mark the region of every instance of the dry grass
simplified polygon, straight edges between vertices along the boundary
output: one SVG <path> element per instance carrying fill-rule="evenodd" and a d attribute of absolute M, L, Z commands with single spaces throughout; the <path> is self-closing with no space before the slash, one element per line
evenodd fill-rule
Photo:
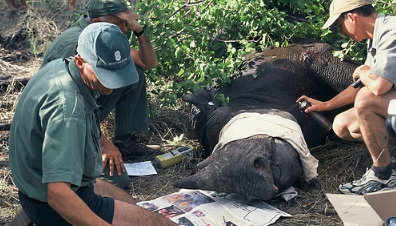
<path fill-rule="evenodd" d="M 318 179 L 308 184 L 301 180 L 297 181 L 295 187 L 299 194 L 296 198 L 286 202 L 280 199 L 273 199 L 268 203 L 282 210 L 293 215 L 293 217 L 278 220 L 276 225 L 343 225 L 330 202 L 326 198 L 325 193 L 337 193 L 338 184 L 358 178 L 364 173 L 366 167 L 371 166 L 371 160 L 364 145 L 360 144 L 341 142 L 334 138 L 323 146 L 312 148 L 312 153 L 320 162 L 318 170 L 319 174 Z M 65 5 L 58 1 L 42 1 L 41 4 L 55 4 L 56 7 L 38 7 L 39 1 L 31 1 L 33 6 L 28 15 L 20 15 L 15 19 L 7 19 L 5 1 L 0 1 L 1 12 L 0 13 L 0 42 L 3 42 L 5 37 L 10 37 L 21 28 L 25 28 L 29 32 L 22 37 L 26 39 L 18 41 L 14 50 L 0 49 L 0 77 L 5 76 L 17 77 L 23 75 L 31 75 L 35 73 L 41 62 L 40 57 L 43 51 L 53 38 L 65 29 L 72 15 Z M 174 180 L 196 173 L 196 164 L 202 160 L 199 156 L 200 147 L 191 134 L 189 107 L 181 102 L 177 107 L 160 108 L 150 119 L 150 131 L 138 137 L 142 142 L 160 144 L 164 152 L 183 145 L 189 145 L 197 148 L 196 156 L 191 161 L 164 169 L 155 166 L 158 174 L 144 177 L 131 177 L 128 192 L 138 201 L 148 200 L 177 191 L 172 185 Z M 8 131 L 0 132 L 0 226 L 8 223 L 20 207 L 16 190 L 8 164 Z M 15 84 L 11 84 L 6 90 L 2 90 L 0 97 L 1 108 L 0 113 L 1 124 L 11 122 L 14 107 L 20 93 L 20 89 L 14 89 Z M 112 137 L 112 116 L 101 125 L 107 136 Z M 151 160 L 154 164 L 153 156 L 143 159 L 135 159 L 135 161 Z M 154 99 L 150 101 L 156 106 L 161 106 Z M 35 43 L 32 49 L 31 43 Z M 79 5 L 80 10 L 83 5 Z"/>
<path fill-rule="evenodd" d="M 17 189 L 14 184 L 12 178 L 11 173 L 9 169 L 8 162 L 8 156 L 7 152 L 8 148 L 7 142 L 8 134 L 7 132 L 2 132 L 0 137 L 1 141 L 0 160 L 0 216 L 0 225 L 3 225 L 9 221 L 15 215 L 19 208 L 19 202 L 17 194 Z"/>

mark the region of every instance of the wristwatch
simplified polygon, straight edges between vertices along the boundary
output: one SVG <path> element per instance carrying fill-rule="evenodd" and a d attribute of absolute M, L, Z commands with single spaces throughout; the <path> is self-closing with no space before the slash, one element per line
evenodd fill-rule
<path fill-rule="evenodd" d="M 142 31 L 138 32 L 135 32 L 134 30 L 134 35 L 137 37 L 141 36 L 141 35 L 145 32 L 143 28 Z"/>

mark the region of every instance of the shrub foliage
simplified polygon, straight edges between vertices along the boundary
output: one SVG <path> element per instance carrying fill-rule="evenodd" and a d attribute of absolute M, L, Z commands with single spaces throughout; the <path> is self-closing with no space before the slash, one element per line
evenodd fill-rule
<path fill-rule="evenodd" d="M 333 45 L 337 50 L 334 55 L 342 58 L 349 57 L 358 62 L 363 62 L 365 55 L 365 43 L 356 43 L 338 34 L 334 34 L 329 30 L 320 29 L 328 17 L 328 9 L 331 1 L 325 0 L 306 0 L 302 1 L 288 0 L 269 0 L 263 1 L 241 0 L 147 0 L 137 2 L 135 10 L 141 15 L 141 21 L 150 37 L 156 51 L 159 62 L 159 66 L 155 69 L 147 72 L 149 82 L 153 84 L 150 95 L 154 95 L 161 100 L 162 104 L 171 105 L 176 103 L 176 99 L 203 86 L 223 86 L 230 82 L 229 76 L 241 70 L 243 60 L 246 55 L 262 51 L 267 48 L 283 47 L 293 42 L 293 38 L 314 38 Z M 378 11 L 385 14 L 394 14 L 396 5 L 395 1 L 376 1 L 375 6 Z M 132 39 L 130 43 L 137 43 Z"/>

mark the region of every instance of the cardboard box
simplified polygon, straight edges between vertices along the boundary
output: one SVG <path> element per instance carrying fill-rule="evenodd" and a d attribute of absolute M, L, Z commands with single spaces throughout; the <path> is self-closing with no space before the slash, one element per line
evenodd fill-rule
<path fill-rule="evenodd" d="M 392 189 L 392 190 L 376 192 L 372 193 L 365 194 L 364 197 L 365 199 L 375 211 L 384 222 L 386 222 L 388 218 L 392 217 L 396 217 L 396 189 Z"/>
<path fill-rule="evenodd" d="M 382 226 L 386 220 L 390 217 L 396 217 L 396 189 L 392 190 L 382 191 L 366 194 L 362 196 L 360 195 L 331 194 L 325 194 L 334 207 L 338 215 L 339 215 L 345 226 Z"/>
<path fill-rule="evenodd" d="M 357 195 L 333 194 L 325 194 L 334 207 L 337 213 L 343 222 L 345 226 L 383 226 L 383 221 L 377 214 L 371 206 L 366 201 L 363 196 Z"/>

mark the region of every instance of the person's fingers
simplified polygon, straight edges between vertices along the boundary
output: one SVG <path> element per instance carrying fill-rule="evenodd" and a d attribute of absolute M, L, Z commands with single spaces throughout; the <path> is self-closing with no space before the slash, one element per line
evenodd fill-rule
<path fill-rule="evenodd" d="M 120 156 L 116 158 L 117 160 L 115 161 L 115 165 L 117 170 L 117 174 L 120 176 L 122 172 L 125 172 L 125 167 L 121 156 Z"/>
<path fill-rule="evenodd" d="M 102 171 L 103 173 L 107 164 L 107 160 L 105 159 L 103 159 L 102 162 Z"/>
<path fill-rule="evenodd" d="M 112 176 L 114 175 L 114 163 L 112 159 L 110 159 L 109 162 L 109 175 Z"/>
<path fill-rule="evenodd" d="M 121 170 L 121 165 L 119 161 L 116 161 L 115 164 L 118 176 L 119 175 L 120 176 L 122 171 Z"/>
<path fill-rule="evenodd" d="M 122 172 L 126 172 L 126 169 L 124 164 L 122 161 L 121 168 Z M 120 174 L 121 176 L 121 171 Z"/>

